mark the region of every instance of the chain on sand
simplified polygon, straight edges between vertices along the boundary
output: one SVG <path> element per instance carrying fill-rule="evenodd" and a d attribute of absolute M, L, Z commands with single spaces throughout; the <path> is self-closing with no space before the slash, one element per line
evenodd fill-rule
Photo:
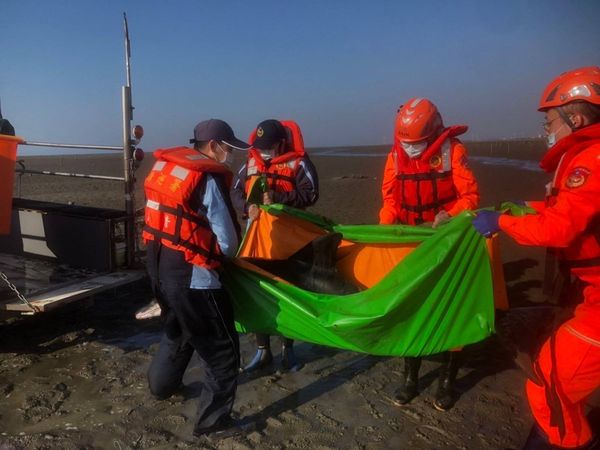
<path fill-rule="evenodd" d="M 6 283 L 10 290 L 12 290 L 17 296 L 20 301 L 30 307 L 32 311 L 37 312 L 39 312 L 39 308 L 36 306 L 32 304 L 25 298 L 23 294 L 21 294 L 15 285 L 11 282 L 10 281 L 6 275 L 6 274 L 0 271 L 0 278 Z"/>

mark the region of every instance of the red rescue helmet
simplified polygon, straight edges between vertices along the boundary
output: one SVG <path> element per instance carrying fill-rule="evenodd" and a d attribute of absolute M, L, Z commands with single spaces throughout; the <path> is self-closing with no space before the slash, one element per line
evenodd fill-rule
<path fill-rule="evenodd" d="M 425 98 L 412 98 L 399 109 L 396 121 L 396 136 L 399 141 L 408 142 L 415 142 L 430 138 L 435 133 L 439 131 L 443 126 L 442 118 L 436 106 L 429 100 Z"/>
<path fill-rule="evenodd" d="M 542 94 L 538 110 L 543 111 L 564 105 L 577 100 L 581 101 L 585 101 L 593 104 L 600 105 L 600 67 L 596 66 L 589 66 L 576 69 L 563 73 L 556 78 L 547 86 Z"/>

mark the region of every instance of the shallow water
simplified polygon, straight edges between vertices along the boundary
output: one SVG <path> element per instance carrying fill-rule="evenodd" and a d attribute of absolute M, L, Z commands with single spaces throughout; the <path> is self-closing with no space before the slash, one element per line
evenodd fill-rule
<path fill-rule="evenodd" d="M 502 167 L 510 167 L 522 170 L 538 172 L 542 172 L 538 161 L 526 160 L 513 159 L 509 158 L 504 158 L 481 156 L 470 156 L 469 159 L 470 161 L 486 165 Z"/>
<path fill-rule="evenodd" d="M 538 161 L 531 160 L 515 159 L 503 157 L 481 156 L 469 156 L 469 161 L 485 165 L 501 167 L 511 167 L 523 170 L 542 172 Z M 366 152 L 347 150 L 338 150 L 333 149 L 329 150 L 320 150 L 309 153 L 313 157 L 349 157 L 353 158 L 357 157 L 364 158 L 380 158 L 387 157 L 388 152 Z"/>

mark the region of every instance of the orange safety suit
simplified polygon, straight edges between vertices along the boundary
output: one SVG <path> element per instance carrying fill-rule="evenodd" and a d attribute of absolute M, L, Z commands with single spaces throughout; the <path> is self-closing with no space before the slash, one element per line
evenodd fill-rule
<path fill-rule="evenodd" d="M 479 201 L 478 186 L 474 176 L 467 163 L 466 149 L 456 137 L 467 130 L 467 126 L 453 126 L 445 129 L 437 139 L 417 158 L 409 158 L 397 139 L 391 150 L 385 166 L 382 186 L 383 206 L 379 213 L 381 225 L 399 223 L 413 225 L 433 221 L 437 213 L 443 210 L 447 211 L 450 216 L 454 216 L 465 210 L 477 208 Z"/>
<path fill-rule="evenodd" d="M 539 214 L 520 217 L 502 215 L 499 220 L 499 227 L 520 244 L 551 247 L 558 255 L 561 261 L 584 286 L 582 302 L 575 308 L 574 317 L 562 324 L 541 349 L 535 365 L 539 378 L 543 380 L 543 387 L 527 381 L 527 394 L 533 415 L 553 445 L 569 448 L 586 444 L 593 437 L 584 412 L 585 401 L 600 385 L 600 123 L 579 130 L 560 140 L 545 156 L 541 163 L 542 168 L 555 174 L 546 203 L 531 202 Z"/>
<path fill-rule="evenodd" d="M 197 190 L 201 184 L 202 177 L 207 173 L 215 173 L 224 174 L 227 185 L 231 185 L 232 174 L 226 166 L 211 159 L 192 149 L 185 147 L 179 147 L 171 149 L 157 150 L 154 154 L 156 161 L 144 184 L 147 201 L 145 211 L 145 226 L 143 230 L 144 241 L 158 240 L 167 247 L 184 253 L 187 262 L 213 270 L 221 264 L 222 256 L 216 237 L 212 231 L 206 218 L 198 212 L 199 208 L 192 206 L 192 199 L 198 197 Z"/>

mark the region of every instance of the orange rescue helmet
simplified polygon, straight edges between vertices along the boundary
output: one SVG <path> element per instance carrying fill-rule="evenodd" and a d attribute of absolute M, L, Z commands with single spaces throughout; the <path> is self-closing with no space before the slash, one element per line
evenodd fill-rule
<path fill-rule="evenodd" d="M 538 111 L 545 111 L 549 109 L 561 106 L 577 100 L 581 101 L 585 101 L 593 104 L 600 105 L 600 67 L 596 66 L 589 66 L 576 69 L 563 73 L 553 80 L 545 89 L 541 97 Z"/>
<path fill-rule="evenodd" d="M 427 139 L 443 128 L 443 124 L 441 116 L 436 106 L 429 100 L 425 98 L 413 98 L 400 107 L 396 120 L 396 136 L 399 141 L 404 142 L 415 142 Z"/>

